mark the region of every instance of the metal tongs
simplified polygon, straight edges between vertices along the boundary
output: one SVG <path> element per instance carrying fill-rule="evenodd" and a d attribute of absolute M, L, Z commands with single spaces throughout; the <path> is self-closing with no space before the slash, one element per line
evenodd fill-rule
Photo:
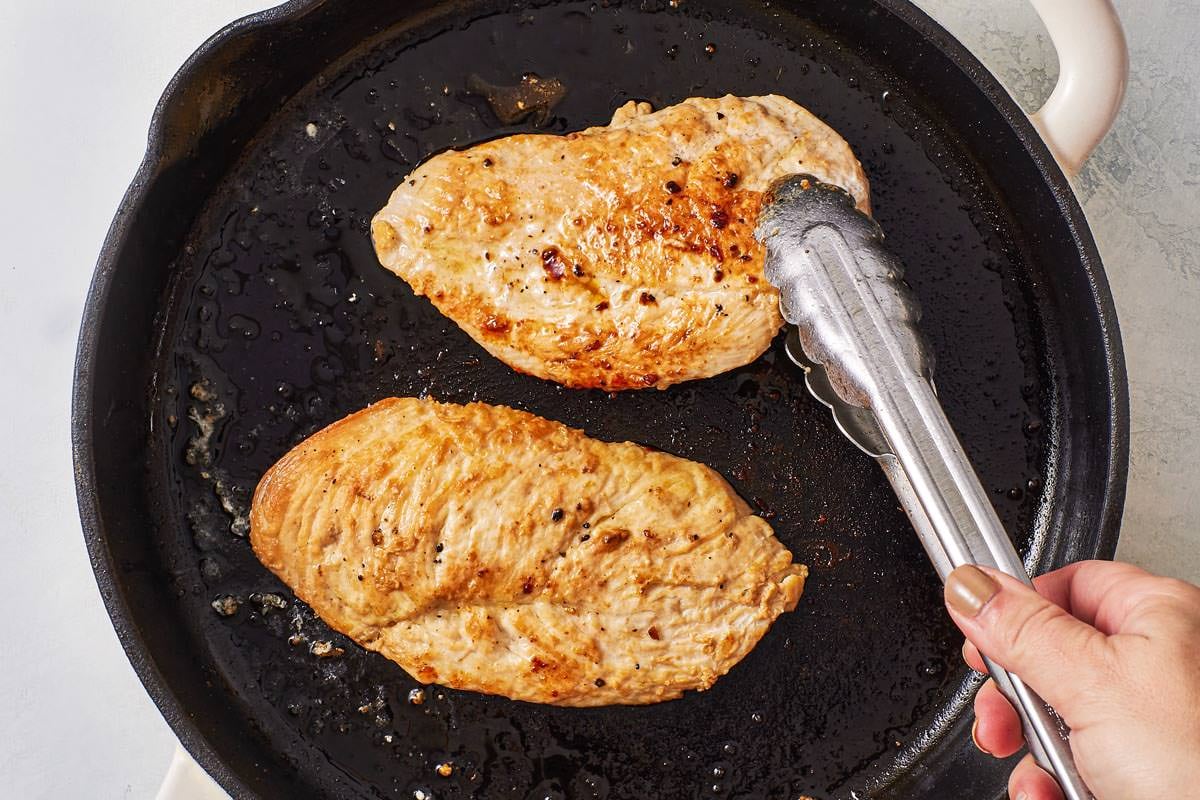
<path fill-rule="evenodd" d="M 808 390 L 831 410 L 840 429 L 856 445 L 879 462 L 943 582 L 954 568 L 971 563 L 995 568 L 1032 585 L 1028 575 L 947 418 L 934 390 L 930 352 L 917 326 L 921 314 L 897 259 L 884 248 L 882 231 L 872 219 L 855 208 L 854 200 L 843 190 L 806 175 L 792 175 L 773 184 L 755 234 L 767 249 L 765 276 L 780 291 L 782 316 L 795 327 L 787 341 L 788 356 L 805 370 Z M 1028 747 L 1039 764 L 1056 777 L 1068 800 L 1087 800 L 1093 797 L 1078 774 L 1068 743 L 1069 731 L 1057 714 L 1015 675 L 984 658 L 993 680 L 1019 713 Z"/>

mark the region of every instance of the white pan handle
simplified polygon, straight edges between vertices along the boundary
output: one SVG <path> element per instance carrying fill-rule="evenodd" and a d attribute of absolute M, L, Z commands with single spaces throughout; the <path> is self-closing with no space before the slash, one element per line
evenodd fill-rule
<path fill-rule="evenodd" d="M 1111 0 L 1030 0 L 1044 24 L 1059 58 L 1059 75 L 1057 83 L 1047 102 L 1030 117 L 1067 176 L 1074 176 L 1112 125 L 1122 101 L 1129 71 L 1128 53 L 1122 26 Z"/>
<path fill-rule="evenodd" d="M 182 746 L 177 744 L 169 767 L 156 796 L 157 800 L 229 800 L 229 796 L 199 765 Z"/>

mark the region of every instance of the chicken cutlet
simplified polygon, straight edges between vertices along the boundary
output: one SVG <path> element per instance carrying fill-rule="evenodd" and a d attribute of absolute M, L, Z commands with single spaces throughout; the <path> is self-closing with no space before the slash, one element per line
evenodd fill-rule
<path fill-rule="evenodd" d="M 719 475 L 704 465 L 628 443 L 606 443 L 529 413 L 481 403 L 458 405 L 413 398 L 392 398 L 375 404 L 331 425 L 299 444 L 268 471 L 256 488 L 251 513 L 251 541 L 256 555 L 330 626 L 394 661 L 418 681 L 559 706 L 655 703 L 709 687 L 749 652 L 781 613 L 794 609 L 808 573 Z"/>
<path fill-rule="evenodd" d="M 612 390 L 655 387 L 711 376 L 748 363 L 764 352 L 782 324 L 777 291 L 763 277 L 764 250 L 752 235 L 765 190 L 777 177 L 801 171 L 849 190 L 862 210 L 868 211 L 868 185 L 861 166 L 842 137 L 794 101 L 773 95 L 761 97 L 692 98 L 654 113 L 648 103 L 629 102 L 616 111 L 610 124 L 565 135 L 515 135 L 432 157 L 404 180 L 372 222 L 372 237 L 379 260 L 495 356 L 517 370 L 573 387 Z"/>

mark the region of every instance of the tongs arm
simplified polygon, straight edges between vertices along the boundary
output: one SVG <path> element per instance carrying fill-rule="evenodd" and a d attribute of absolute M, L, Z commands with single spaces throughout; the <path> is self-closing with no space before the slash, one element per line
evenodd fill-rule
<path fill-rule="evenodd" d="M 1032 585 L 1023 565 L 927 381 L 909 381 L 905 391 L 878 409 L 882 431 L 894 447 L 896 467 L 884 470 L 902 502 L 914 504 L 925 519 L 913 522 L 943 581 L 952 569 L 965 564 L 985 565 L 1002 571 Z M 1070 750 L 1067 727 L 1057 715 L 1029 686 L 985 656 L 984 660 L 998 689 L 1018 711 L 1029 750 L 1037 762 L 1057 777 L 1067 800 L 1086 800 L 1092 796 L 1079 775 Z"/>

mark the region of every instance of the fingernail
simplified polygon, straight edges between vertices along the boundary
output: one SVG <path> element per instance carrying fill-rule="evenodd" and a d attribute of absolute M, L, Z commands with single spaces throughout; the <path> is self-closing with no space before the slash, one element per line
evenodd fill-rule
<path fill-rule="evenodd" d="M 1021 791 L 1015 798 L 1015 800 L 1031 800 L 1030 796 L 1027 792 Z"/>
<path fill-rule="evenodd" d="M 972 724 L 971 733 L 972 741 L 976 748 L 985 754 L 994 757 L 991 752 L 980 744 L 977 737 L 977 730 L 979 722 L 977 717 Z"/>
<path fill-rule="evenodd" d="M 975 617 L 999 590 L 998 584 L 989 576 L 975 566 L 966 565 L 957 568 L 948 576 L 945 586 L 945 599 L 952 609 L 967 617 Z"/>

